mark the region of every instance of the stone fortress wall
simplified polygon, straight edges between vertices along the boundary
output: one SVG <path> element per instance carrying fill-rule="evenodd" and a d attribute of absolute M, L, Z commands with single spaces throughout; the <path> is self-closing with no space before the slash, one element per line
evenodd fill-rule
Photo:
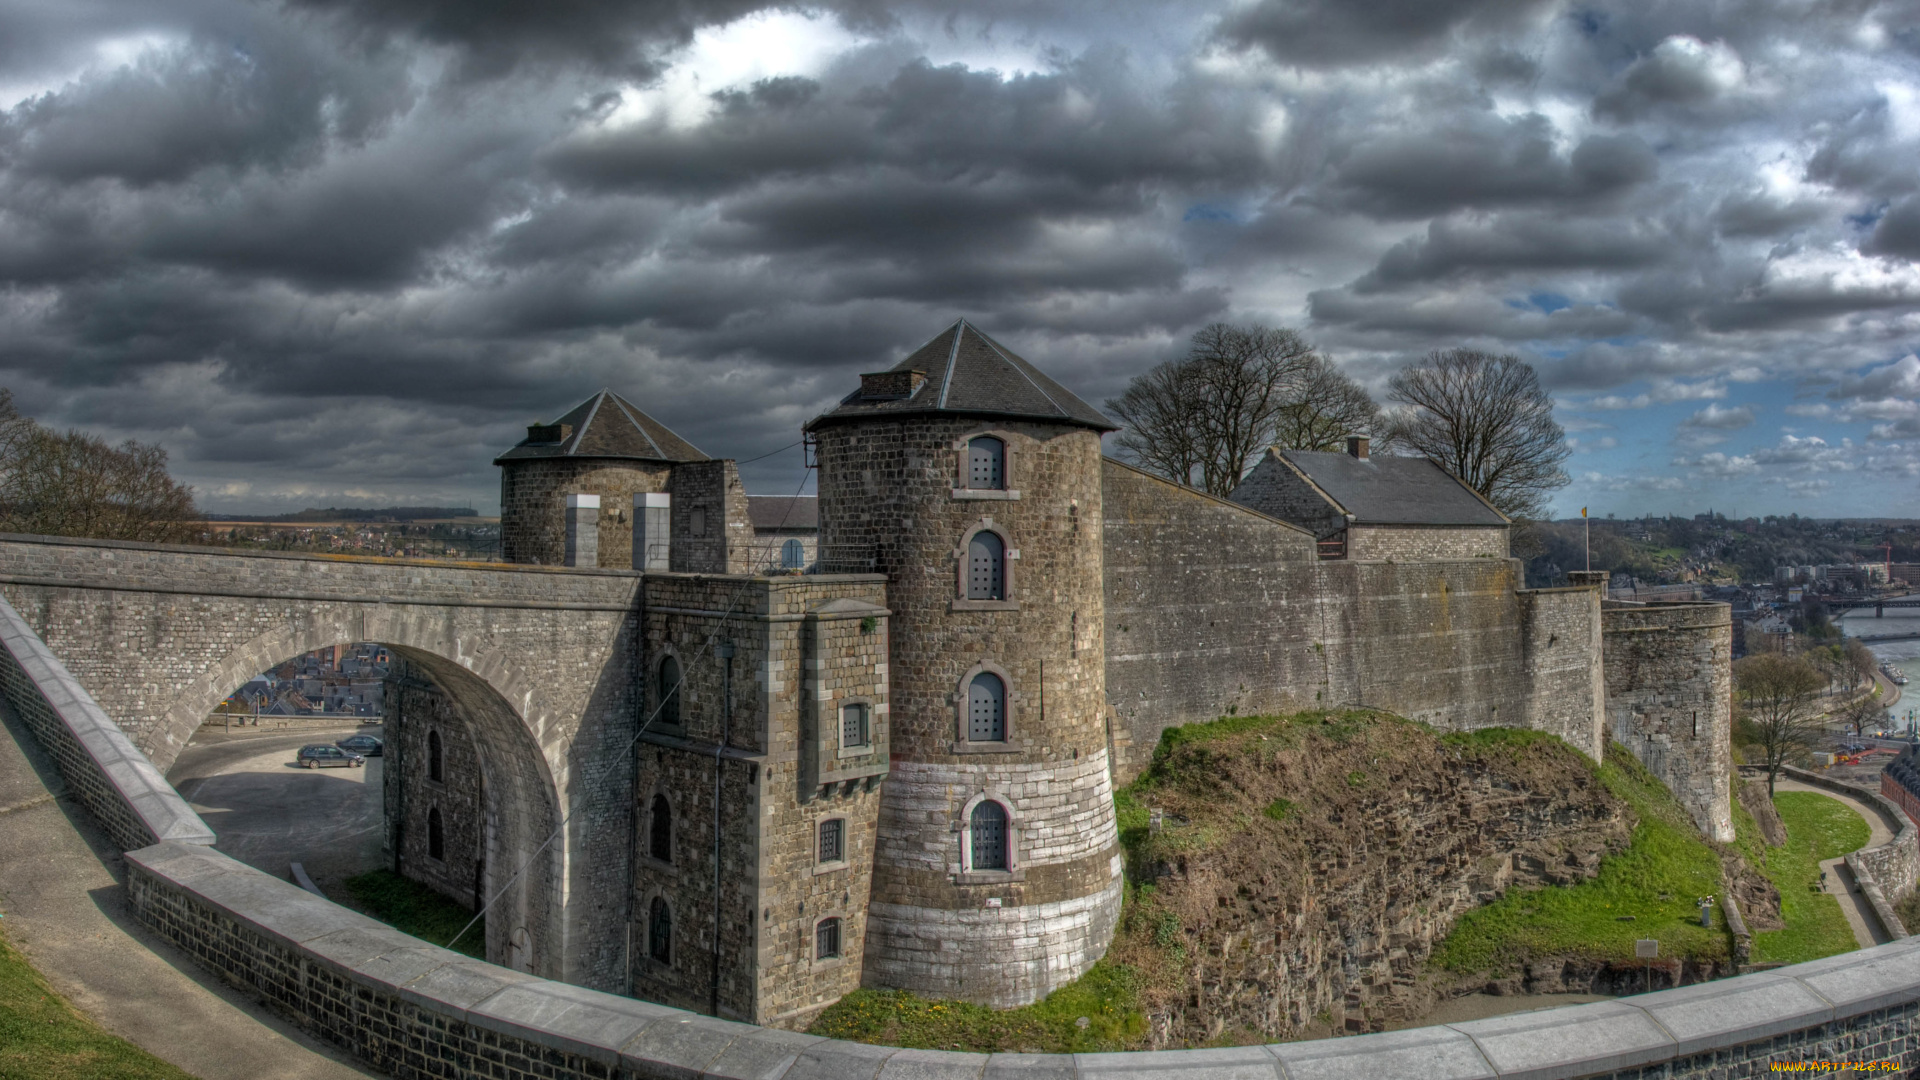
<path fill-rule="evenodd" d="M 1606 601 L 1602 611 L 1608 726 L 1613 739 L 1628 749 L 1673 791 L 1702 832 L 1717 842 L 1730 843 L 1734 839 L 1729 778 L 1734 773 L 1731 753 L 1732 697 L 1731 672 L 1732 638 L 1730 607 L 1719 603 L 1634 603 Z M 1606 575 L 1597 571 L 1590 576 L 1604 589 Z"/>
<path fill-rule="evenodd" d="M 391 665 L 384 699 L 382 793 L 388 831 L 384 846 L 397 873 L 428 885 L 450 899 L 477 911 L 485 901 L 486 833 L 502 827 L 497 818 L 488 823 L 486 770 L 477 740 L 464 714 L 424 670 L 396 655 Z M 439 755 L 438 777 L 431 758 L 436 748 Z M 434 844 L 436 818 L 439 838 Z"/>
<path fill-rule="evenodd" d="M 721 1020 L 529 976 L 430 946 L 211 851 L 213 835 L 8 603 L 0 603 L 0 689 L 57 763 L 65 781 L 124 844 L 154 843 L 127 852 L 130 906 L 142 920 L 220 978 L 270 1006 L 297 1026 L 396 1078 L 502 1075 L 637 1080 L 709 1076 L 901 1080 L 931 1076 L 1254 1077 L 1287 1080 L 1364 1076 L 1525 1076 L 1539 1080 L 1655 1076 L 1683 1080 L 1762 1073 L 1777 1061 L 1889 1061 L 1908 1068 L 1920 1065 L 1920 939 L 1910 939 L 1810 963 L 1626 999 L 1345 1039 L 1208 1050 L 1086 1055 L 972 1054 L 867 1046 Z"/>
<path fill-rule="evenodd" d="M 1109 460 L 1103 466 L 1108 694 L 1116 716 L 1116 780 L 1125 783 L 1146 766 L 1163 729 L 1226 715 L 1350 707 L 1380 708 L 1448 730 L 1511 725 L 1551 731 L 1597 760 L 1604 749 L 1599 589 L 1587 587 L 1527 591 L 1517 560 L 1484 558 L 1384 561 L 1320 560 L 1311 533 L 1233 503 L 1216 499 Z"/>

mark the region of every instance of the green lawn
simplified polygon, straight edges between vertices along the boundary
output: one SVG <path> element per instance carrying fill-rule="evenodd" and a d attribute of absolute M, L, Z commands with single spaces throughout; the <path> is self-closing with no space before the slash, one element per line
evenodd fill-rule
<path fill-rule="evenodd" d="M 103 1030 L 69 1006 L 0 934 L 0 1080 L 192 1080 L 192 1076 Z"/>
<path fill-rule="evenodd" d="M 812 1034 L 876 1044 L 921 1049 L 1055 1053 L 1100 1052 L 1136 1048 L 1145 1033 L 1145 1019 L 1136 1002 L 1135 976 L 1124 967 L 1101 961 L 1080 978 L 1032 1005 L 1003 1011 L 961 1001 L 927 999 L 904 991 L 856 990 L 823 1012 L 807 1030 Z M 1077 1022 L 1083 1017 L 1089 1022 L 1083 1029 Z"/>
<path fill-rule="evenodd" d="M 345 882 L 354 906 L 397 929 L 434 944 L 444 946 L 473 919 L 472 910 L 439 894 L 426 886 L 405 878 L 389 870 L 382 869 L 353 877 Z M 465 933 L 456 946 L 456 951 L 485 960 L 485 920 Z"/>
<path fill-rule="evenodd" d="M 1753 960 L 1797 963 L 1853 950 L 1858 946 L 1835 895 L 1813 891 L 1819 879 L 1819 861 L 1851 852 L 1866 844 L 1871 834 L 1867 823 L 1843 803 L 1818 793 L 1781 791 L 1773 800 L 1787 830 L 1788 842 L 1783 848 L 1767 849 L 1761 869 L 1780 891 L 1784 929 L 1755 934 Z"/>
<path fill-rule="evenodd" d="M 1657 938 L 1662 956 L 1715 958 L 1729 955 L 1729 936 L 1717 916 L 1714 930 L 1700 927 L 1696 899 L 1720 891 L 1721 875 L 1718 857 L 1667 789 L 1624 750 L 1609 742 L 1600 775 L 1609 790 L 1632 806 L 1639 820 L 1627 851 L 1603 859 L 1597 877 L 1575 885 L 1509 891 L 1497 901 L 1464 914 L 1432 954 L 1433 964 L 1454 971 L 1504 971 L 1532 956 L 1581 955 L 1610 960 L 1633 958 L 1635 938 Z"/>

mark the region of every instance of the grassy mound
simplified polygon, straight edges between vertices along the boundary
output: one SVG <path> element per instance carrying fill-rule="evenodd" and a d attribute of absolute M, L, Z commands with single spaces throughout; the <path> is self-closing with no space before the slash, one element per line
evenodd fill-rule
<path fill-rule="evenodd" d="M 1853 950 L 1859 946 L 1835 896 L 1819 891 L 1819 861 L 1843 855 L 1866 845 L 1871 835 L 1869 826 L 1855 811 L 1837 800 L 1812 792 L 1780 791 L 1773 800 L 1787 831 L 1787 845 L 1767 850 L 1761 868 L 1779 890 L 1785 929 L 1755 934 L 1753 960 L 1797 963 Z"/>
<path fill-rule="evenodd" d="M 1463 915 L 1448 936 L 1435 947 L 1432 963 L 1456 972 L 1504 970 L 1535 957 L 1576 956 L 1608 961 L 1632 959 L 1636 938 L 1658 939 L 1662 956 L 1717 960 L 1731 955 L 1726 929 L 1700 927 L 1696 899 L 1721 891 L 1720 859 L 1669 790 L 1628 752 L 1610 742 L 1598 776 L 1611 793 L 1631 806 L 1638 819 L 1628 850 L 1602 859 L 1597 877 L 1574 885 L 1511 891 L 1496 901 Z"/>
<path fill-rule="evenodd" d="M 130 1043 L 107 1033 L 57 995 L 23 957 L 0 934 L 0 1077 L 68 1080 L 193 1080 L 190 1075 Z"/>
<path fill-rule="evenodd" d="M 1102 961 L 1078 979 L 1031 1006 L 1002 1010 L 960 1001 L 927 999 L 904 991 L 856 990 L 822 1013 L 808 1029 L 811 1034 L 888 1046 L 981 1052 L 1084 1053 L 1139 1048 L 1146 1034 L 1146 1022 L 1137 1000 L 1135 973 L 1123 966 Z"/>
<path fill-rule="evenodd" d="M 472 919 L 474 913 L 467 907 L 449 899 L 428 887 L 384 868 L 350 878 L 345 882 L 353 906 L 399 930 L 436 945 L 446 946 Z M 485 924 L 484 920 L 459 939 L 454 951 L 485 960 Z"/>

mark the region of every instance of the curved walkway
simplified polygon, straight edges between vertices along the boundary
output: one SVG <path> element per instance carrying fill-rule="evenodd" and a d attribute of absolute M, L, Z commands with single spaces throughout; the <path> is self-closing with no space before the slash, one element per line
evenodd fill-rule
<path fill-rule="evenodd" d="M 129 913 L 125 900 L 123 859 L 79 805 L 65 798 L 58 774 L 11 710 L 0 700 L 0 905 L 8 938 L 71 1004 L 105 1028 L 204 1080 L 256 1080 L 262 1076 L 298 1080 L 352 1080 L 372 1076 L 203 971 L 183 953 L 154 936 Z"/>
<path fill-rule="evenodd" d="M 1861 891 L 1843 855 L 1818 863 L 1824 873 L 1823 888 L 1840 899 L 1840 906 L 1859 946 L 1865 948 L 1892 940 L 1880 923 Z M 1862 800 L 1781 776 L 1776 779 L 1776 789 L 1782 791 L 1811 792 L 1843 803 L 1863 818 L 1870 828 L 1870 837 L 1864 848 L 1890 843 L 1895 836 L 1877 810 Z"/>

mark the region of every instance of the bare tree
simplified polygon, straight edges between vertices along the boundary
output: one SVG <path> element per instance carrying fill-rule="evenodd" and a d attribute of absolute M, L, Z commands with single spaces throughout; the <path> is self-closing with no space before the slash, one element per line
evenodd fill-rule
<path fill-rule="evenodd" d="M 1270 444 L 1287 449 L 1314 451 L 1344 450 L 1344 441 L 1349 435 L 1373 433 L 1379 429 L 1379 407 L 1361 386 L 1325 357 L 1316 354 L 1309 358 L 1291 399 L 1279 410 Z"/>
<path fill-rule="evenodd" d="M 1819 731 L 1816 698 L 1825 681 L 1806 659 L 1770 654 L 1745 657 L 1734 665 L 1735 699 L 1749 736 L 1762 750 L 1770 798 L 1779 771 L 1793 753 L 1811 747 Z"/>
<path fill-rule="evenodd" d="M 1389 382 L 1389 398 L 1405 407 L 1389 421 L 1389 433 L 1396 442 L 1443 465 L 1511 518 L 1528 519 L 1542 516 L 1547 495 L 1571 481 L 1562 464 L 1570 454 L 1562 427 L 1552 417 L 1552 400 L 1540 386 L 1533 368 L 1518 357 L 1464 349 L 1434 351 L 1419 363 L 1395 374 Z"/>
<path fill-rule="evenodd" d="M 1127 425 L 1117 440 L 1120 449 L 1147 469 L 1223 497 L 1232 491 L 1261 451 L 1272 444 L 1301 449 L 1328 449 L 1347 435 L 1370 432 L 1379 411 L 1362 389 L 1316 352 L 1297 332 L 1283 328 L 1213 324 L 1196 333 L 1186 357 L 1164 363 L 1135 379 L 1121 397 L 1107 401 L 1107 408 Z"/>
<path fill-rule="evenodd" d="M 130 440 L 117 447 L 78 431 L 53 432 L 16 413 L 11 393 L 0 388 L 0 531 L 156 542 L 178 542 L 189 538 L 196 515 L 191 490 L 168 475 L 166 450 Z"/>

